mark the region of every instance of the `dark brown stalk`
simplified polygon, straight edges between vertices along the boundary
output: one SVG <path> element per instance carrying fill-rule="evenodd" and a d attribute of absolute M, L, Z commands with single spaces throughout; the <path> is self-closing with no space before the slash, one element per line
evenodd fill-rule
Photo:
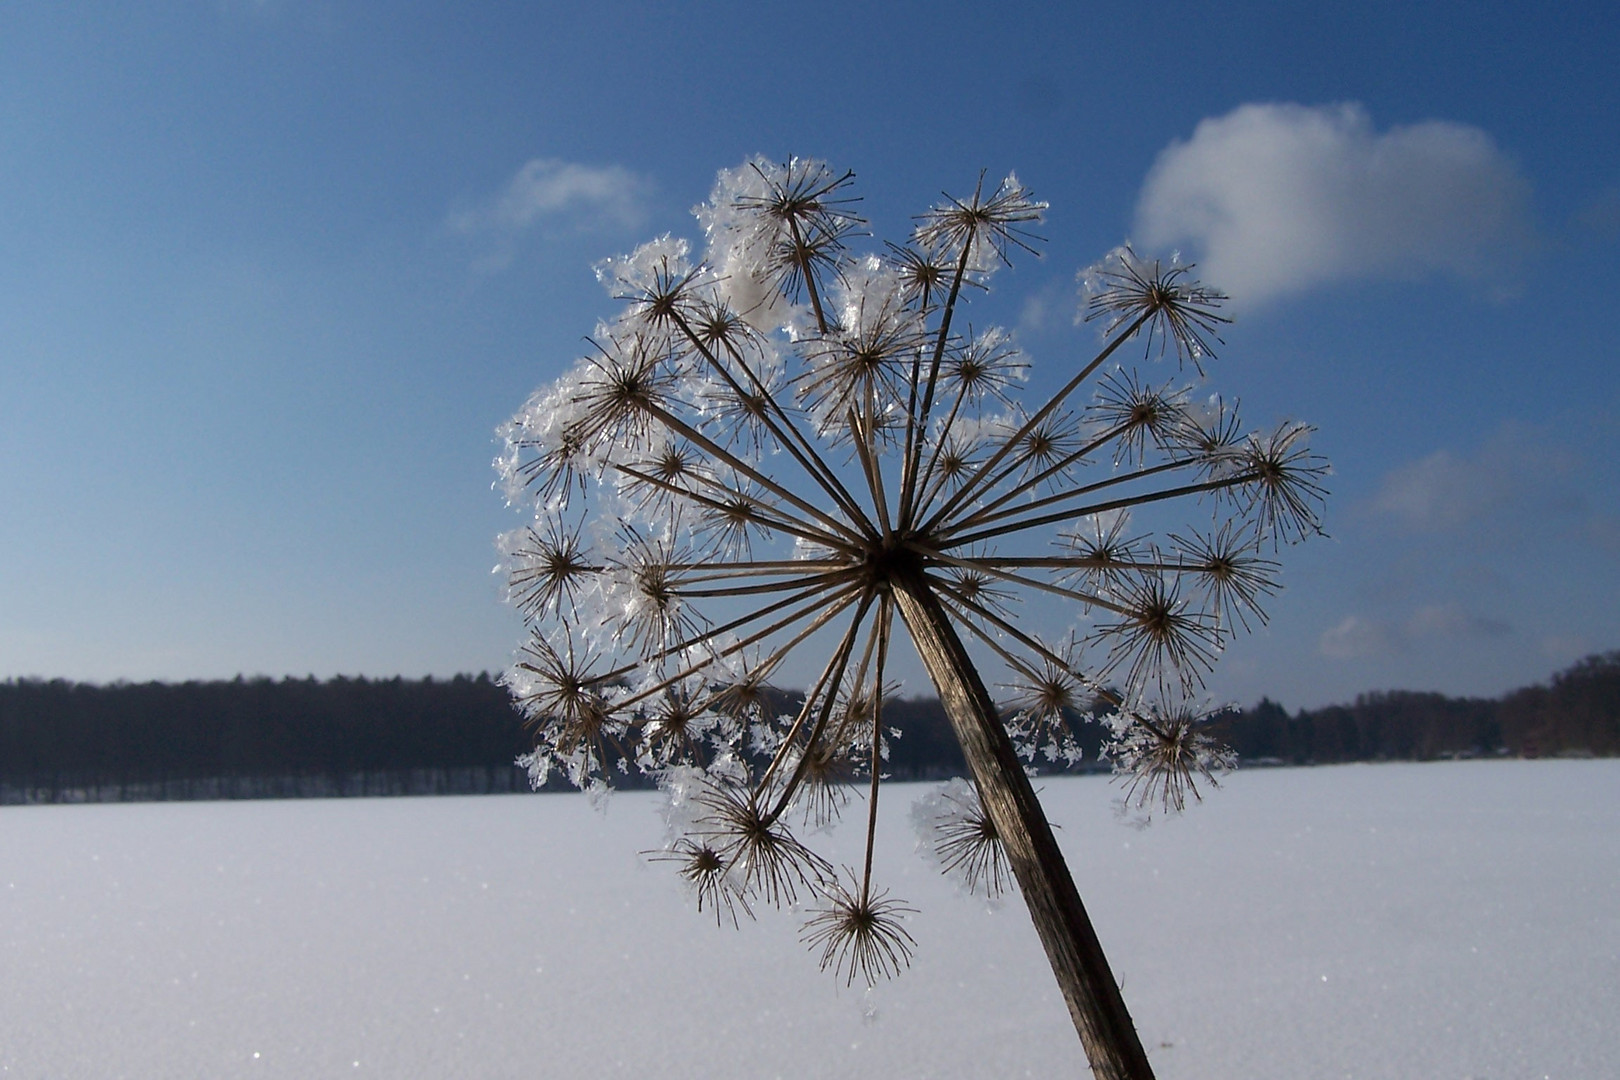
<path fill-rule="evenodd" d="M 1055 838 L 990 697 L 947 614 L 920 572 L 893 581 L 893 595 L 921 658 L 936 687 L 973 775 L 984 807 L 994 825 L 1046 952 L 1095 1076 L 1102 1080 L 1152 1080 L 1152 1069 Z"/>

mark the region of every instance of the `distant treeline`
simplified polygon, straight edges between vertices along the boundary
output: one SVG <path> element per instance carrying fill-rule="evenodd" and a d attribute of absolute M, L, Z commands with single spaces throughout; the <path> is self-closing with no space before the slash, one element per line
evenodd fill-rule
<path fill-rule="evenodd" d="M 513 761 L 533 747 L 533 737 L 506 691 L 487 674 L 440 679 L 294 678 L 99 685 L 25 679 L 0 682 L 0 803 L 498 793 L 529 790 L 528 774 Z M 935 700 L 906 700 L 885 705 L 890 722 L 907 733 L 893 742 L 888 772 L 910 779 L 960 774 L 966 766 Z M 792 695 L 782 694 L 783 708 L 797 707 Z"/>
<path fill-rule="evenodd" d="M 499 792 L 527 790 L 527 776 L 512 761 L 532 744 L 505 690 L 487 675 L 440 680 L 298 679 L 92 685 L 61 681 L 16 680 L 0 683 L 0 801 L 27 802 Z"/>
<path fill-rule="evenodd" d="M 1453 698 L 1436 693 L 1397 691 L 1362 694 L 1352 703 L 1289 713 L 1281 706 L 1266 699 L 1251 708 L 1226 714 L 1215 721 L 1225 741 L 1247 762 L 1326 763 L 1374 760 L 1426 760 L 1445 757 L 1505 754 L 1529 757 L 1560 755 L 1620 756 L 1620 651 L 1588 657 L 1553 677 L 1548 685 L 1522 688 L 1497 699 Z"/>
<path fill-rule="evenodd" d="M 26 679 L 0 682 L 0 803 L 507 792 L 527 789 L 527 777 L 512 761 L 531 747 L 531 736 L 503 688 L 486 674 L 442 680 L 335 678 L 95 685 Z M 1459 699 L 1431 693 L 1385 692 L 1362 695 L 1352 704 L 1290 713 L 1270 700 L 1216 717 L 1215 730 L 1248 763 L 1320 763 L 1495 755 L 1620 754 L 1620 651 L 1586 658 L 1542 686 L 1524 688 L 1499 699 Z M 886 772 L 904 780 L 960 775 L 964 763 L 937 700 L 909 699 L 885 704 L 887 719 L 904 734 L 892 742 Z M 1103 734 L 1097 725 L 1081 725 L 1087 767 L 1096 767 Z"/>

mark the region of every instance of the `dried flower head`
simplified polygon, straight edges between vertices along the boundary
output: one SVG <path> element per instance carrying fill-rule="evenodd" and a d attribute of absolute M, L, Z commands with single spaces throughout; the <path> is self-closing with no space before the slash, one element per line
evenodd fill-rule
<path fill-rule="evenodd" d="M 793 836 L 787 826 L 764 807 L 751 791 L 717 783 L 697 799 L 706 812 L 699 827 L 699 838 L 714 849 L 736 877 L 739 895 L 756 896 L 775 907 L 796 902 L 798 888 L 825 882 L 833 877 L 832 865 Z"/>
<path fill-rule="evenodd" d="M 1126 799 L 1141 810 L 1156 802 L 1166 813 L 1183 811 L 1189 793 L 1196 801 L 1202 798 L 1197 785 L 1198 777 L 1217 787 L 1216 775 L 1233 767 L 1236 758 L 1203 729 L 1209 718 L 1194 711 L 1190 706 L 1182 705 L 1167 709 L 1141 708 L 1126 733 L 1107 750 L 1127 780 Z"/>
<path fill-rule="evenodd" d="M 1028 362 L 1006 329 L 971 325 L 961 310 L 999 267 L 1035 248 L 1044 205 L 1014 177 L 940 202 L 920 216 L 909 244 L 858 254 L 853 174 L 809 158 L 755 159 L 722 173 L 698 216 L 707 242 L 699 255 L 680 238 L 660 237 L 596 269 L 620 310 L 594 330 L 585 354 L 501 428 L 500 489 L 535 516 L 500 542 L 508 595 L 529 624 L 529 639 L 505 679 L 537 734 L 528 764 L 536 784 L 558 771 L 589 790 L 632 768 L 682 792 L 689 818 L 663 853 L 718 921 L 813 892 L 824 901 L 805 938 L 846 981 L 896 974 L 911 955 L 903 906 L 873 886 L 873 855 L 885 747 L 897 732 L 888 657 L 896 616 L 913 632 L 922 618 L 960 647 L 949 662 L 958 680 L 978 679 L 977 715 L 994 739 L 1022 742 L 1028 763 L 1064 764 L 1079 757 L 1073 730 L 1099 699 L 1117 705 L 1196 689 L 1227 639 L 1275 592 L 1275 562 L 1261 552 L 1317 533 L 1326 464 L 1310 452 L 1305 424 L 1252 434 L 1219 398 L 1195 404 L 1187 390 L 1118 366 L 1116 353 L 1132 339 L 1200 366 L 1214 355 L 1224 296 L 1191 280 L 1190 267 L 1116 251 L 1089 275 L 1085 317 L 1103 322 L 1103 346 L 1059 375 L 1056 390 L 1026 402 Z M 1117 710 L 1114 761 L 1142 792 L 1177 803 L 1222 761 L 1202 730 L 1137 706 Z M 975 794 L 942 831 L 944 864 L 994 894 L 1009 880 L 1003 849 Z M 866 783 L 866 859 L 847 885 L 789 824 L 827 825 L 848 802 L 854 777 Z M 1129 516 L 1192 513 L 1203 531 L 1172 523 L 1164 549 L 1130 531 Z M 1034 627 L 1037 597 L 1069 606 L 1076 630 Z M 787 671 L 816 673 L 802 692 L 779 687 Z M 1009 691 L 998 715 L 984 685 Z"/>
<path fill-rule="evenodd" d="M 928 852 L 946 875 L 953 878 L 968 892 L 992 900 L 998 899 L 1012 884 L 1011 872 L 996 828 L 983 806 L 976 788 L 967 780 L 955 778 L 938 791 L 919 799 L 912 808 L 912 821 L 921 847 Z"/>
<path fill-rule="evenodd" d="M 1082 314 L 1083 321 L 1106 320 L 1104 333 L 1111 335 L 1125 327 L 1127 335 L 1143 332 L 1149 354 L 1156 339 L 1161 354 L 1167 346 L 1173 347 L 1179 361 L 1191 361 L 1202 375 L 1202 360 L 1216 356 L 1210 342 L 1222 343 L 1218 333 L 1219 326 L 1232 320 L 1218 313 L 1227 297 L 1188 278 L 1193 267 L 1173 260 L 1167 267 L 1159 259 L 1144 260 L 1127 244 L 1110 253 L 1105 259 L 1082 273 L 1080 279 L 1088 297 Z"/>
<path fill-rule="evenodd" d="M 820 950 L 819 965 L 822 970 L 833 969 L 850 986 L 858 974 L 870 987 L 880 978 L 893 977 L 908 966 L 916 943 L 900 921 L 915 910 L 881 892 L 870 896 L 864 891 L 852 891 L 838 881 L 823 883 L 823 904 L 806 924 L 802 938 L 812 950 Z"/>
<path fill-rule="evenodd" d="M 918 244 L 929 251 L 959 253 L 961 258 L 971 258 L 972 254 L 990 253 L 1011 266 L 1010 250 L 1016 247 L 1034 255 L 1040 238 L 1024 227 L 1041 220 L 1049 204 L 1034 199 L 1031 192 L 1011 173 L 987 196 L 983 189 L 983 173 L 970 198 L 961 199 L 945 195 L 945 201 L 921 216 L 914 235 Z"/>
<path fill-rule="evenodd" d="M 1234 622 L 1249 630 L 1248 618 L 1252 616 L 1263 626 L 1268 616 L 1259 604 L 1261 595 L 1274 595 L 1279 589 L 1275 577 L 1281 566 L 1276 560 L 1264 557 L 1255 543 L 1253 523 L 1239 525 L 1227 519 L 1208 535 L 1193 530 L 1186 538 L 1173 533 L 1169 538 L 1182 565 L 1193 573 L 1195 585 L 1205 596 L 1205 609 L 1213 616 L 1218 627 L 1230 627 Z"/>
<path fill-rule="evenodd" d="M 1321 533 L 1319 513 L 1327 492 L 1322 482 L 1330 469 L 1326 461 L 1309 450 L 1308 439 L 1314 428 L 1302 423 L 1289 422 L 1268 434 L 1251 436 L 1239 458 L 1237 468 L 1249 479 L 1244 491 L 1249 501 L 1249 510 L 1262 533 L 1272 538 L 1274 546 L 1282 542 L 1301 540 Z"/>
<path fill-rule="evenodd" d="M 802 821 L 806 824 L 821 829 L 835 822 L 850 800 L 849 787 L 857 778 L 857 770 L 848 745 L 825 735 L 804 752 L 800 796 L 803 807 Z"/>
<path fill-rule="evenodd" d="M 558 519 L 549 517 L 502 537 L 503 564 L 498 569 L 505 570 L 509 601 L 529 618 L 557 614 L 564 603 L 572 610 L 586 581 L 601 570 L 585 559 L 578 526 L 570 530 Z"/>
<path fill-rule="evenodd" d="M 735 929 L 739 924 L 738 911 L 751 918 L 755 916 L 745 892 L 739 888 L 731 865 L 719 851 L 710 844 L 682 836 L 670 848 L 648 854 L 650 859 L 675 863 L 680 876 L 695 896 L 697 909 L 702 912 L 706 905 L 714 913 L 717 927 L 724 916 L 729 917 Z"/>

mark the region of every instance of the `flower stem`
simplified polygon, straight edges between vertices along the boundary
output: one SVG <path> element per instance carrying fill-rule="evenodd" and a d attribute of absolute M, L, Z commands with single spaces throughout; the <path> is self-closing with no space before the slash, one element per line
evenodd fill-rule
<path fill-rule="evenodd" d="M 872 726 L 869 764 L 871 769 L 866 845 L 861 898 L 863 904 L 871 904 L 871 882 L 881 774 L 882 718 L 882 702 L 893 601 L 891 596 L 885 594 L 880 602 L 877 624 L 879 634 L 876 674 L 872 691 Z"/>
<path fill-rule="evenodd" d="M 1095 1076 L 1103 1080 L 1152 1080 L 1152 1069 L 1060 849 L 988 693 L 945 610 L 920 572 L 894 581 L 892 593 L 921 658 L 936 687 L 973 775 L 985 810 L 994 825 L 1043 944 Z"/>

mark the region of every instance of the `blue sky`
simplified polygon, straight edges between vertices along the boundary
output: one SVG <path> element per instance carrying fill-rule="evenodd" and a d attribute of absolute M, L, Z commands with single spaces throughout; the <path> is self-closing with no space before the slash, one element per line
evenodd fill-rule
<path fill-rule="evenodd" d="M 1014 326 L 1037 365 L 1063 365 L 1095 341 L 1072 321 L 1075 272 L 1124 239 L 1197 258 L 1237 314 L 1209 386 L 1242 397 L 1252 422 L 1305 418 L 1335 467 L 1325 540 L 1291 550 L 1269 628 L 1234 644 L 1212 686 L 1218 696 L 1309 706 L 1394 687 L 1492 695 L 1620 642 L 1620 388 L 1611 318 L 1620 256 L 1620 18 L 1599 4 L 1180 5 L 502 5 L 177 1 L 145 5 L 6 4 L 0 32 L 0 676 L 175 680 L 251 674 L 446 674 L 504 667 L 520 633 L 490 574 L 493 535 L 517 522 L 490 488 L 495 426 L 579 353 L 582 335 L 611 308 L 589 265 L 665 231 L 697 237 L 688 209 L 746 155 L 810 154 L 856 170 L 875 236 L 896 239 L 937 194 L 1012 170 L 1050 204 L 1044 259 L 1023 261 L 976 310 Z"/>

